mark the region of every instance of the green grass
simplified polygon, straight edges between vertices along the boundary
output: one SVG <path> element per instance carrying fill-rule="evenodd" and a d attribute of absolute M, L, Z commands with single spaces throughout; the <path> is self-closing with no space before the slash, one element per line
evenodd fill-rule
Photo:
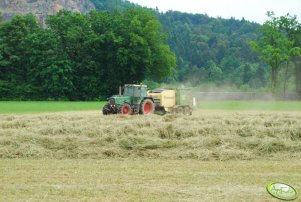
<path fill-rule="evenodd" d="M 51 112 L 74 111 L 101 110 L 105 102 L 72 102 L 50 101 L 0 101 L 0 114 L 17 113 L 28 113 Z M 276 111 L 301 111 L 301 101 L 200 101 L 197 107 L 198 109 L 213 110 L 253 110 Z"/>
<path fill-rule="evenodd" d="M 1 101 L 0 104 L 0 113 L 6 113 L 4 114 L 11 113 L 30 113 L 49 112 L 73 111 L 99 110 L 104 106 L 104 102 L 77 102 L 45 101 Z"/>
<path fill-rule="evenodd" d="M 254 110 L 275 111 L 301 111 L 301 101 L 201 101 L 197 104 L 199 109 L 218 110 Z"/>
<path fill-rule="evenodd" d="M 121 159 L 85 160 L 47 160 L 1 159 L 0 164 L 0 201 L 168 201 L 265 201 L 278 201 L 267 193 L 265 188 L 270 181 L 278 181 L 292 185 L 297 190 L 301 189 L 300 173 L 301 165 L 300 160 L 290 161 L 232 161 L 222 162 L 218 161 L 208 162 L 193 160 L 165 160 L 143 159 Z"/>

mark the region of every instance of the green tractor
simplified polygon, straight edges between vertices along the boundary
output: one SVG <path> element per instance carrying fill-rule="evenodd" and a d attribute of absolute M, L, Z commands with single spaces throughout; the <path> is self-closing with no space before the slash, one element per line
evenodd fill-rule
<path fill-rule="evenodd" d="M 128 115 L 137 114 L 141 114 L 145 115 L 152 114 L 154 111 L 155 107 L 153 98 L 147 96 L 147 87 L 146 85 L 142 85 L 126 84 L 123 88 L 123 94 L 120 86 L 119 93 L 119 95 L 115 95 L 109 98 L 108 97 L 108 101 L 104 106 L 102 110 L 104 115 L 119 114 Z"/>

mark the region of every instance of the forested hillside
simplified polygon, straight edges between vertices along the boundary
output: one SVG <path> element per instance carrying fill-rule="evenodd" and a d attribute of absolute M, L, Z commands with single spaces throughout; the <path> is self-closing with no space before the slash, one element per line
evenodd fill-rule
<path fill-rule="evenodd" d="M 106 10 L 113 12 L 111 11 L 124 11 L 130 8 L 136 7 L 140 7 L 139 5 L 135 4 L 132 3 L 127 0 L 91 0 L 91 2 L 93 2 L 97 10 L 103 11 Z"/>
<path fill-rule="evenodd" d="M 198 14 L 190 14 L 170 11 L 166 13 L 158 14 L 159 17 L 169 38 L 169 43 L 172 49 L 176 53 L 178 60 L 178 70 L 177 77 L 179 81 L 185 81 L 189 80 L 194 85 L 202 83 L 211 82 L 218 84 L 232 84 L 238 87 L 245 84 L 254 87 L 258 87 L 266 85 L 266 69 L 259 61 L 256 54 L 250 49 L 249 42 L 259 37 L 256 30 L 260 25 L 243 20 L 212 18 L 206 15 Z"/>
<path fill-rule="evenodd" d="M 254 40 L 259 37 L 256 31 L 260 26 L 259 24 L 250 22 L 245 20 L 214 18 L 201 14 L 193 14 L 171 11 L 164 13 L 155 10 L 157 16 L 162 25 L 168 39 L 168 43 L 177 56 L 177 68 L 173 75 L 166 80 L 171 81 L 173 80 L 181 82 L 187 82 L 193 85 L 206 84 L 216 85 L 218 86 L 227 84 L 227 85 L 238 88 L 242 87 L 247 88 L 252 88 L 265 87 L 268 82 L 268 71 L 267 66 L 260 62 L 256 54 L 251 49 L 249 45 L 250 41 Z M 123 0 L 110 1 L 108 0 L 93 0 L 98 10 L 112 10 L 117 9 L 123 11 L 130 7 L 135 7 L 139 6 Z"/>

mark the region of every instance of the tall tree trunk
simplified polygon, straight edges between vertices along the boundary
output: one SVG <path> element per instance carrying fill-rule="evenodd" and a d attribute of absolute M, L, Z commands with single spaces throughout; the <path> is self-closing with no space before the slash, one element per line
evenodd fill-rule
<path fill-rule="evenodd" d="M 289 76 L 288 75 L 289 65 L 289 61 L 287 61 L 286 64 L 285 74 L 284 77 L 283 92 L 283 98 L 286 98 L 286 92 L 287 84 Z"/>
<path fill-rule="evenodd" d="M 299 56 L 295 56 L 293 59 L 294 65 L 295 63 L 296 79 L 296 91 L 299 95 L 300 97 L 301 95 L 301 57 Z"/>
<path fill-rule="evenodd" d="M 273 66 L 272 69 L 272 94 L 275 95 L 276 95 L 277 80 L 277 67 Z"/>

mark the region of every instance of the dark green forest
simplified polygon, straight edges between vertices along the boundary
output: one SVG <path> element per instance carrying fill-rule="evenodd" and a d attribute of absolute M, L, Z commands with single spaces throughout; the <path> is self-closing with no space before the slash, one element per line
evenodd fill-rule
<path fill-rule="evenodd" d="M 0 99 L 5 100 L 98 100 L 115 93 L 118 86 L 127 83 L 137 83 L 144 82 L 152 87 L 162 83 L 176 84 L 180 83 L 200 89 L 209 88 L 222 89 L 228 86 L 233 90 L 248 91 L 264 91 L 279 94 L 289 92 L 301 92 L 301 73 L 299 61 L 300 49 L 300 25 L 293 16 L 287 15 L 278 18 L 270 14 L 270 20 L 263 25 L 244 20 L 215 18 L 200 14 L 191 14 L 172 11 L 162 13 L 157 10 L 147 9 L 123 0 L 92 0 L 98 10 L 87 14 L 72 13 L 67 11 L 61 11 L 57 15 L 48 17 L 47 28 L 41 26 L 34 15 L 16 16 L 10 20 L 0 22 Z M 277 61 L 277 66 L 271 61 Z"/>
<path fill-rule="evenodd" d="M 169 38 L 168 42 L 177 56 L 178 67 L 176 77 L 177 81 L 184 82 L 189 81 L 193 85 L 211 82 L 217 85 L 222 85 L 226 84 L 238 86 L 247 85 L 255 88 L 267 85 L 267 67 L 259 61 L 257 54 L 250 49 L 249 42 L 258 38 L 256 30 L 259 26 L 258 24 L 249 22 L 244 20 L 239 20 L 231 19 L 227 20 L 220 18 L 211 18 L 206 15 L 196 14 L 195 15 L 184 13 L 171 11 L 163 14 L 159 14 L 159 18 L 162 23 Z"/>
<path fill-rule="evenodd" d="M 10 20 L 1 23 L 0 28 L 0 95 L 2 99 L 29 99 L 42 100 L 46 99 L 63 100 L 91 100 L 102 99 L 115 91 L 119 85 L 126 83 L 138 83 L 146 78 L 155 79 L 159 81 L 171 75 L 176 65 L 176 59 L 166 42 L 166 37 L 159 22 L 151 10 L 140 8 L 134 8 L 122 13 L 118 12 L 103 12 L 93 11 L 88 14 L 72 13 L 68 11 L 61 11 L 57 15 L 48 17 L 46 30 L 40 26 L 33 15 L 17 16 Z"/>

